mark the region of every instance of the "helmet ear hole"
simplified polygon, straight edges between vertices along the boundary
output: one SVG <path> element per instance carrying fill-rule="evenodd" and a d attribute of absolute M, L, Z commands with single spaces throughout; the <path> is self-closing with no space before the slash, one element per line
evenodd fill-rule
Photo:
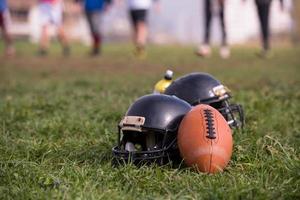
<path fill-rule="evenodd" d="M 216 109 L 219 109 L 224 107 L 225 106 L 223 101 L 218 101 L 220 102 L 216 102 L 209 104 L 209 105 Z"/>
<path fill-rule="evenodd" d="M 125 150 L 126 150 L 126 145 L 131 143 L 137 151 L 140 149 L 142 149 L 143 146 L 145 146 L 145 136 L 139 132 L 131 131 L 124 131 L 123 134 L 122 142 L 124 146 Z M 137 146 L 138 143 L 141 146 Z"/>

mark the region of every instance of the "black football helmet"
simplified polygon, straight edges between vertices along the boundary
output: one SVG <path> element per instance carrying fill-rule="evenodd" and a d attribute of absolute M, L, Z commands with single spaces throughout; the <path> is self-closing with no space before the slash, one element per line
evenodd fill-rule
<path fill-rule="evenodd" d="M 118 145 L 113 148 L 112 150 L 115 162 L 122 163 L 132 162 L 135 164 L 153 163 L 164 164 L 171 160 L 175 160 L 175 157 L 179 157 L 179 154 L 177 146 L 177 130 L 182 119 L 187 112 L 190 111 L 191 107 L 188 103 L 176 97 L 159 94 L 152 94 L 141 97 L 131 105 L 126 114 L 119 124 Z"/>
<path fill-rule="evenodd" d="M 244 127 L 244 114 L 242 106 L 237 104 L 230 104 L 229 99 L 231 98 L 230 91 L 223 85 L 219 81 L 209 74 L 205 73 L 191 73 L 175 80 L 166 90 L 165 93 L 167 95 L 173 95 L 188 102 L 190 105 L 194 106 L 200 104 L 207 104 L 219 110 L 219 111 L 224 117 L 227 121 L 231 128 Z"/>

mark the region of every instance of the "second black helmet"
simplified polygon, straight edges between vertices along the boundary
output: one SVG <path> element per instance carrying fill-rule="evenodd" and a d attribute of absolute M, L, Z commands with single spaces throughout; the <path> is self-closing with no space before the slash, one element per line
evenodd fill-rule
<path fill-rule="evenodd" d="M 184 100 L 193 106 L 200 104 L 207 104 L 219 110 L 224 117 L 228 122 L 231 127 L 238 127 L 243 126 L 244 122 L 244 115 L 242 106 L 237 104 L 230 104 L 229 100 L 231 97 L 230 91 L 218 80 L 211 75 L 206 73 L 191 73 L 177 79 L 166 89 L 165 94 L 168 95 L 173 95 L 179 98 Z M 237 117 L 235 113 L 238 113 Z"/>

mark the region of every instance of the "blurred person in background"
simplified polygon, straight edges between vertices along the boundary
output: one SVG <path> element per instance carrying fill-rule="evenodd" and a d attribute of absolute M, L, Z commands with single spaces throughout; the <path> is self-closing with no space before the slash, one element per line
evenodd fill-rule
<path fill-rule="evenodd" d="M 133 41 L 135 45 L 135 55 L 139 58 L 143 58 L 147 55 L 145 49 L 147 41 L 148 33 L 148 23 L 147 21 L 149 9 L 151 8 L 153 1 L 155 4 L 156 10 L 159 11 L 159 0 L 127 0 L 128 2 L 129 13 L 130 15 L 133 27 Z"/>
<path fill-rule="evenodd" d="M 101 54 L 102 39 L 101 28 L 102 17 L 103 11 L 107 10 L 108 6 L 111 4 L 111 0 L 75 0 L 75 2 L 79 2 L 83 3 L 85 11 L 85 13 L 89 26 L 91 35 L 93 42 L 92 49 L 90 53 L 91 56 L 96 56 Z"/>
<path fill-rule="evenodd" d="M 203 44 L 199 46 L 197 51 L 196 52 L 197 55 L 203 57 L 208 57 L 211 55 L 210 38 L 211 28 L 211 24 L 212 18 L 214 15 L 219 17 L 220 25 L 222 33 L 222 41 L 220 51 L 220 56 L 225 59 L 230 57 L 230 48 L 228 47 L 227 36 L 226 28 L 225 15 L 225 0 L 204 0 L 204 32 L 205 30 Z"/>
<path fill-rule="evenodd" d="M 63 25 L 63 0 L 39 0 L 39 6 L 38 4 L 39 13 L 39 17 L 41 28 L 40 45 L 38 53 L 38 55 L 42 56 L 46 56 L 48 54 L 49 40 L 50 40 L 49 35 L 49 30 L 50 26 L 54 26 L 57 32 L 58 38 L 62 46 L 62 52 L 64 56 L 69 56 L 70 52 L 70 49 L 68 41 Z"/>
<path fill-rule="evenodd" d="M 262 49 L 260 53 L 259 52 L 259 56 L 264 57 L 268 57 L 271 55 L 270 52 L 270 22 L 269 18 L 270 14 L 270 9 L 272 1 L 273 0 L 255 0 L 256 7 L 257 9 L 260 26 L 261 32 Z M 283 0 L 280 0 L 281 9 L 283 12 L 284 8 Z M 247 0 L 242 0 L 245 1 Z"/>
<path fill-rule="evenodd" d="M 293 3 L 293 7 L 291 8 L 292 24 L 292 41 L 294 45 L 299 45 L 300 39 L 300 1 L 298 0 L 293 0 L 292 3 Z"/>
<path fill-rule="evenodd" d="M 15 54 L 15 50 L 12 43 L 13 43 L 12 40 L 11 36 L 8 31 L 7 28 L 7 23 L 9 15 L 8 7 L 7 4 L 6 0 L 0 0 L 0 27 L 2 34 L 2 36 L 4 40 L 5 50 L 5 56 L 7 56 L 9 57 L 14 55 Z"/>

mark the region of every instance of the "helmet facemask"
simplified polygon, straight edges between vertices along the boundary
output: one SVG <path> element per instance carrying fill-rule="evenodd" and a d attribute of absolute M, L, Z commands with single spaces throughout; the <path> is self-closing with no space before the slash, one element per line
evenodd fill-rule
<path fill-rule="evenodd" d="M 188 103 L 180 99 L 161 94 L 149 94 L 141 97 L 134 102 L 129 108 L 118 126 L 119 129 L 118 134 L 118 145 L 112 149 L 114 159 L 112 163 L 131 163 L 140 165 L 141 164 L 158 164 L 160 165 L 169 163 L 173 166 L 178 161 L 180 157 L 177 145 L 177 130 L 182 119 L 185 114 L 190 111 L 191 107 Z"/>
<path fill-rule="evenodd" d="M 156 163 L 161 165 L 169 161 L 171 156 L 179 154 L 176 151 L 176 138 L 174 135 L 176 131 L 172 130 L 163 130 L 143 127 L 145 119 L 141 117 L 130 116 L 126 116 L 119 125 L 118 144 L 113 150 L 114 155 L 120 162 L 127 163 L 131 162 L 138 165 L 143 164 L 152 163 Z"/>
<path fill-rule="evenodd" d="M 245 119 L 244 118 L 244 112 L 242 106 L 238 104 L 230 103 L 229 100 L 231 98 L 230 91 L 228 88 L 222 85 L 218 85 L 220 86 L 215 87 L 210 91 L 211 95 L 211 98 L 207 99 L 203 99 L 199 100 L 195 103 L 192 105 L 197 105 L 201 103 L 210 105 L 211 106 L 215 108 L 221 113 L 228 123 L 228 125 L 232 128 L 243 128 Z"/>
<path fill-rule="evenodd" d="M 229 99 L 226 99 L 220 102 L 217 102 L 209 104 L 210 105 L 215 108 L 221 113 L 228 123 L 228 125 L 232 128 L 243 128 L 245 123 L 243 107 L 241 105 L 237 104 L 231 104 L 229 101 Z"/>

